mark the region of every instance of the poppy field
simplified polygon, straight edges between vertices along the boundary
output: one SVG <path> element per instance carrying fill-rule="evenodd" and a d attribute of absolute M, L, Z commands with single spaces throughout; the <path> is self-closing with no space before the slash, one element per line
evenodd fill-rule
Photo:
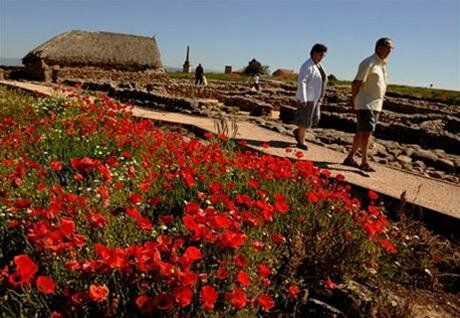
<path fill-rule="evenodd" d="M 377 275 L 402 253 L 398 230 L 388 221 L 378 195 L 370 190 L 364 201 L 351 195 L 343 176 L 317 167 L 305 160 L 294 161 L 253 152 L 221 135 L 206 134 L 204 141 L 159 130 L 153 121 L 132 117 L 130 106 L 117 103 L 105 96 L 91 97 L 67 89 L 67 96 L 31 99 L 3 112 L 0 121 L 0 310 L 7 316 L 70 317 L 115 316 L 196 317 L 250 317 L 291 310 L 307 290 L 334 289 L 347 280 L 365 281 Z"/>

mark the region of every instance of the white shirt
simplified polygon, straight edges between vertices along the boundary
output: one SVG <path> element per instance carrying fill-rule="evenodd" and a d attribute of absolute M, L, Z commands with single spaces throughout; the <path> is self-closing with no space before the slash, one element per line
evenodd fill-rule
<path fill-rule="evenodd" d="M 381 60 L 376 54 L 373 54 L 360 63 L 355 80 L 363 82 L 355 98 L 355 108 L 358 110 L 366 110 L 381 111 L 382 109 L 384 97 L 386 91 L 388 80 L 385 61 Z"/>
<path fill-rule="evenodd" d="M 311 58 L 302 64 L 299 72 L 298 79 L 296 97 L 297 100 L 303 102 L 318 102 L 322 96 L 323 91 L 322 88 L 323 84 L 323 80 L 320 72 L 318 68 Z"/>

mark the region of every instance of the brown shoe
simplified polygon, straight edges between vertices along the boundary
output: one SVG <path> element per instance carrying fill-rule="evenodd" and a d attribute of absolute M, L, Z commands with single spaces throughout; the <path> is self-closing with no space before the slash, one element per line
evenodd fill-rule
<path fill-rule="evenodd" d="M 347 159 L 346 157 L 342 164 L 346 166 L 348 166 L 356 168 L 360 168 L 359 164 L 354 160 L 347 157 Z"/>
<path fill-rule="evenodd" d="M 367 163 L 363 164 L 362 163 L 359 167 L 360 170 L 362 170 L 366 172 L 375 172 L 376 170 Z"/>

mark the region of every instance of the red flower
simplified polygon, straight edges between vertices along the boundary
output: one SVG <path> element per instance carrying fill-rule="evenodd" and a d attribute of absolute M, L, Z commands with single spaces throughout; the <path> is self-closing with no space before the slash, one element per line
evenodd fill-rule
<path fill-rule="evenodd" d="M 76 232 L 76 228 L 74 220 L 68 217 L 62 217 L 61 219 L 61 223 L 59 227 L 59 229 L 64 236 L 68 236 Z"/>
<path fill-rule="evenodd" d="M 50 318 L 62 318 L 64 317 L 63 314 L 62 314 L 59 312 L 53 311 L 50 316 Z"/>
<path fill-rule="evenodd" d="M 185 254 L 186 257 L 193 261 L 198 260 L 202 258 L 202 254 L 200 250 L 200 249 L 197 248 L 193 246 L 191 246 L 186 249 Z"/>
<path fill-rule="evenodd" d="M 248 261 L 240 254 L 235 254 L 233 258 L 235 262 L 235 264 L 239 267 L 246 267 L 248 265 Z"/>
<path fill-rule="evenodd" d="M 385 250 L 394 254 L 398 252 L 398 250 L 395 245 L 388 240 L 386 239 L 380 239 L 379 242 L 380 244 Z"/>
<path fill-rule="evenodd" d="M 35 263 L 29 256 L 25 254 L 24 254 L 19 255 L 14 257 L 14 262 L 16 266 L 16 269 L 18 273 L 22 278 L 24 282 L 29 282 L 32 277 L 34 276 L 38 269 L 37 265 Z"/>
<path fill-rule="evenodd" d="M 131 203 L 135 205 L 141 202 L 142 201 L 142 197 L 141 194 L 137 193 L 132 193 L 134 194 L 130 195 L 129 199 Z"/>
<path fill-rule="evenodd" d="M 242 309 L 246 304 L 248 300 L 243 290 L 236 288 L 235 287 L 232 291 L 225 294 L 225 298 L 230 300 L 233 306 L 239 309 Z"/>
<path fill-rule="evenodd" d="M 200 209 L 199 205 L 195 202 L 190 202 L 185 206 L 185 210 L 184 208 L 185 213 L 192 215 L 196 214 L 199 210 Z"/>
<path fill-rule="evenodd" d="M 250 286 L 251 284 L 251 282 L 249 276 L 245 271 L 241 270 L 237 273 L 236 279 L 238 283 L 244 286 Z"/>
<path fill-rule="evenodd" d="M 203 307 L 207 310 L 210 310 L 214 308 L 214 305 L 218 297 L 218 294 L 215 288 L 211 286 L 207 285 L 201 287 L 201 299 L 203 303 Z"/>
<path fill-rule="evenodd" d="M 330 278 L 328 278 L 324 283 L 328 288 L 333 289 L 337 288 L 338 286 L 337 284 L 330 280 Z"/>
<path fill-rule="evenodd" d="M 257 188 L 260 187 L 260 183 L 259 181 L 255 179 L 252 179 L 247 182 L 247 183 L 249 187 Z"/>
<path fill-rule="evenodd" d="M 271 269 L 265 265 L 263 264 L 259 264 L 258 267 L 258 271 L 259 275 L 263 278 L 267 278 L 270 274 L 271 276 Z"/>
<path fill-rule="evenodd" d="M 346 178 L 341 174 L 337 174 L 336 176 L 336 180 L 340 182 L 344 180 Z"/>
<path fill-rule="evenodd" d="M 216 278 L 220 280 L 224 280 L 228 278 L 229 274 L 228 272 L 225 268 L 221 267 L 216 271 Z"/>
<path fill-rule="evenodd" d="M 256 299 L 256 303 L 262 307 L 265 311 L 267 311 L 274 307 L 274 303 L 273 299 L 269 296 L 265 294 L 263 294 Z"/>
<path fill-rule="evenodd" d="M 210 183 L 209 189 L 211 194 L 216 194 L 221 192 L 222 191 L 222 187 L 220 183 L 215 181 L 214 181 Z"/>
<path fill-rule="evenodd" d="M 190 304 L 192 300 L 193 296 L 193 294 L 192 290 L 188 287 L 178 287 L 173 290 L 175 297 L 175 298 L 178 303 L 180 307 L 184 307 Z"/>
<path fill-rule="evenodd" d="M 289 285 L 288 292 L 291 298 L 296 299 L 300 290 L 296 285 L 291 285 L 290 287 Z"/>
<path fill-rule="evenodd" d="M 296 151 L 295 154 L 296 157 L 300 159 L 301 158 L 305 155 L 300 151 Z"/>
<path fill-rule="evenodd" d="M 94 214 L 93 214 L 88 218 L 91 223 L 92 224 L 96 227 L 99 228 L 104 227 L 108 222 L 108 220 L 102 214 L 98 213 Z"/>
<path fill-rule="evenodd" d="M 370 190 L 368 190 L 368 196 L 370 200 L 377 200 L 379 197 L 380 196 L 376 193 Z"/>
<path fill-rule="evenodd" d="M 126 212 L 128 215 L 129 216 L 136 219 L 136 218 L 140 217 L 140 213 L 139 210 L 133 207 L 128 207 L 127 209 L 126 207 Z"/>
<path fill-rule="evenodd" d="M 308 192 L 305 194 L 308 200 L 312 202 L 314 202 L 314 203 L 319 201 L 319 197 L 314 193 L 312 192 Z"/>
<path fill-rule="evenodd" d="M 31 202 L 29 200 L 25 199 L 19 199 L 14 203 L 14 207 L 18 209 L 25 208 L 29 208 L 31 206 Z"/>
<path fill-rule="evenodd" d="M 109 290 L 105 284 L 101 285 L 99 285 L 91 284 L 89 288 L 89 295 L 90 299 L 96 302 L 101 302 L 107 299 L 108 293 L 109 295 Z"/>
<path fill-rule="evenodd" d="M 284 214 L 288 212 L 289 208 L 288 204 L 286 202 L 282 201 L 276 201 L 274 205 L 276 211 L 282 214 Z"/>
<path fill-rule="evenodd" d="M 135 299 L 135 303 L 137 306 L 143 313 L 148 314 L 152 312 L 154 308 L 154 304 L 148 296 L 144 295 L 140 295 Z"/>
<path fill-rule="evenodd" d="M 45 294 L 54 294 L 55 292 L 55 288 L 56 286 L 54 281 L 51 277 L 47 276 L 39 276 L 36 281 L 36 286 L 39 291 Z"/>
<path fill-rule="evenodd" d="M 155 297 L 153 302 L 154 302 L 155 307 L 161 310 L 167 310 L 171 309 L 174 305 L 174 299 L 171 295 L 163 293 L 156 296 Z"/>
<path fill-rule="evenodd" d="M 286 242 L 286 238 L 281 234 L 278 234 L 276 233 L 271 236 L 272 240 L 275 244 L 282 244 Z"/>

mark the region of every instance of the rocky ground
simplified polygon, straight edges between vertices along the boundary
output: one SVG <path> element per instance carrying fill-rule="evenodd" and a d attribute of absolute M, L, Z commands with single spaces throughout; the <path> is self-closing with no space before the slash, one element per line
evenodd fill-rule
<path fill-rule="evenodd" d="M 384 106 L 370 151 L 371 160 L 415 173 L 460 184 L 460 105 L 454 105 L 416 98 L 406 95 L 388 94 Z M 112 81 L 100 82 L 83 82 L 83 88 L 108 92 L 111 96 L 140 106 L 158 108 L 204 115 L 211 115 L 218 111 L 224 111 L 241 120 L 251 120 L 262 126 L 290 135 L 295 127 L 290 124 L 295 111 L 295 84 L 273 81 L 263 81 L 261 91 L 253 91 L 248 83 L 210 80 L 207 87 L 196 87 L 190 79 L 170 79 L 166 81 L 152 84 L 134 83 L 126 83 L 118 84 Z M 344 153 L 350 148 L 355 128 L 355 116 L 349 104 L 349 90 L 329 85 L 323 105 L 321 122 L 307 138 L 310 142 L 314 142 Z M 82 81 L 66 81 L 70 84 Z"/>

